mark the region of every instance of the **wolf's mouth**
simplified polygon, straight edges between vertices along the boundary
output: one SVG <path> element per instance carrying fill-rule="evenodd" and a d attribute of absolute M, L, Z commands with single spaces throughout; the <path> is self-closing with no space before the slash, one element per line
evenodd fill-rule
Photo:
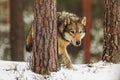
<path fill-rule="evenodd" d="M 75 41 L 77 42 L 72 42 L 73 45 L 77 47 L 81 45 L 81 41 Z"/>

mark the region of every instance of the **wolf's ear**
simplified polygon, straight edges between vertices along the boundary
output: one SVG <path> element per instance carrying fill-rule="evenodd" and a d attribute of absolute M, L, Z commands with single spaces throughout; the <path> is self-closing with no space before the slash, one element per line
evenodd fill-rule
<path fill-rule="evenodd" d="M 86 26 L 86 17 L 83 17 L 82 21 L 81 19 L 81 23 L 85 26 Z"/>

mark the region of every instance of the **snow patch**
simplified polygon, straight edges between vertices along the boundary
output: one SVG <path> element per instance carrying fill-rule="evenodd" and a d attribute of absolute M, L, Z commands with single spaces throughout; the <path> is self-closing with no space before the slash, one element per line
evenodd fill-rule
<path fill-rule="evenodd" d="M 69 70 L 62 66 L 60 71 L 56 72 L 51 72 L 51 74 L 49 75 L 43 75 L 45 76 L 37 74 L 31 71 L 29 67 L 27 62 L 20 62 L 4 61 L 0 61 L 0 80 L 120 80 L 120 64 L 106 63 L 101 61 L 97 63 L 91 64 L 78 64 L 73 66 L 77 69 L 75 70 Z"/>

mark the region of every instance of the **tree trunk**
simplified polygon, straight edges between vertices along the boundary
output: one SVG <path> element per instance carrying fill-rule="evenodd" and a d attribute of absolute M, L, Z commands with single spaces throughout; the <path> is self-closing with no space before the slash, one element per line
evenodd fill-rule
<path fill-rule="evenodd" d="M 120 60 L 120 0 L 105 0 L 105 20 L 104 24 L 105 22 L 104 27 L 104 44 L 103 49 L 104 47 L 102 58 L 102 60 L 104 60 L 108 62 L 119 62 Z"/>
<path fill-rule="evenodd" d="M 10 0 L 10 21 L 11 25 L 10 32 L 10 38 L 11 52 L 11 56 L 12 60 L 19 61 L 23 61 L 24 55 L 23 57 L 24 53 L 24 34 L 23 19 L 23 0 Z"/>
<path fill-rule="evenodd" d="M 56 71 L 59 70 L 59 64 L 57 50 L 57 32 L 56 15 L 56 0 L 34 0 L 34 15 L 35 13 L 34 18 L 34 38 L 33 51 L 32 68 L 33 71 L 40 74 L 48 74 L 52 71 Z"/>
<path fill-rule="evenodd" d="M 91 25 L 92 21 L 91 15 L 92 16 L 91 14 L 92 12 L 91 8 L 92 10 L 92 1 L 90 0 L 83 0 L 83 15 L 87 17 L 86 28 L 86 35 L 84 41 L 83 47 L 85 52 L 85 61 L 84 59 L 85 63 L 90 63 L 91 55 L 90 49 L 91 45 L 91 31 L 90 33 L 91 29 L 92 23 Z"/>

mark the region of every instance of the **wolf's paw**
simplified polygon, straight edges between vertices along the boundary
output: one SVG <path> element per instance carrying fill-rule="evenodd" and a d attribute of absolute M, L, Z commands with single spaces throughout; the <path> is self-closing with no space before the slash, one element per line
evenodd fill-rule
<path fill-rule="evenodd" d="M 78 70 L 74 67 L 72 66 L 74 65 L 71 65 L 66 67 L 70 70 Z"/>

